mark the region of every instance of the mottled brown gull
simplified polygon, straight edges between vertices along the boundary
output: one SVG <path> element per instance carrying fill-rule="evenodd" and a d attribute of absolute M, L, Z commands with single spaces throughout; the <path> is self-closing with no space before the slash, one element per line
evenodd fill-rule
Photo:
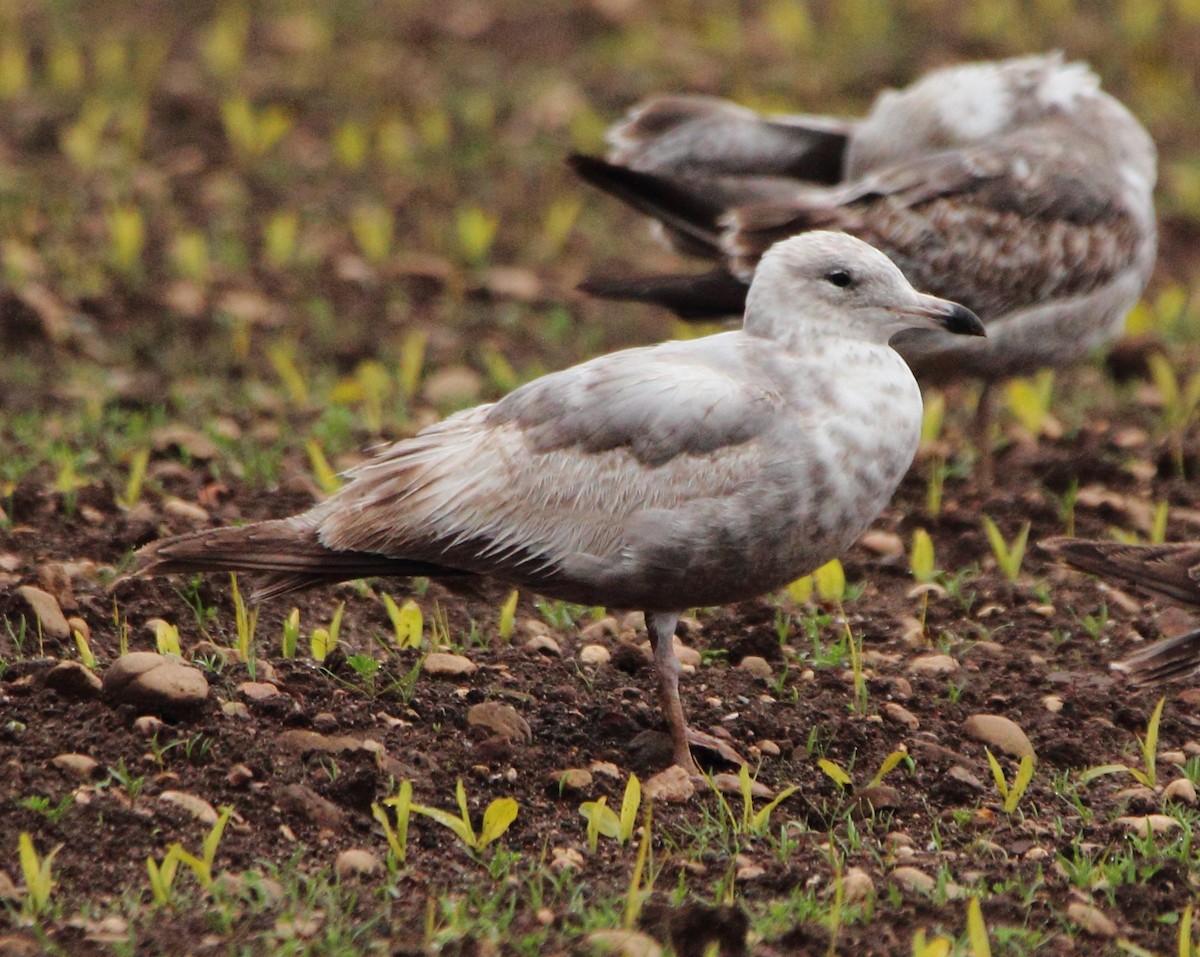
<path fill-rule="evenodd" d="M 923 383 L 974 375 L 990 380 L 1069 363 L 1116 336 L 1152 271 L 1157 237 L 1152 195 L 1156 179 L 1156 150 L 1149 136 L 1125 106 L 1104 92 L 1088 66 L 1054 54 L 955 66 L 935 71 L 904 90 L 883 92 L 863 120 L 797 116 L 764 117 L 728 102 L 706 97 L 662 97 L 645 101 L 611 131 L 609 159 L 575 156 L 571 162 L 584 178 L 658 220 L 679 250 L 718 261 L 718 269 L 701 275 L 591 280 L 583 287 L 597 295 L 659 303 L 690 319 L 737 314 L 760 255 L 772 242 L 811 229 L 838 229 L 857 235 L 888 254 L 916 287 L 962 303 L 979 314 L 989 332 L 985 341 L 907 333 L 895 343 Z"/>
<path fill-rule="evenodd" d="M 773 590 L 826 562 L 852 543 L 885 505 L 916 453 L 922 414 L 921 395 L 911 372 L 888 342 L 895 333 L 915 327 L 982 336 L 980 320 L 959 304 L 917 293 L 885 255 L 844 233 L 814 232 L 779 244 L 764 256 L 751 286 L 741 331 L 613 353 L 533 381 L 493 404 L 471 408 L 392 445 L 349 473 L 347 485 L 324 502 L 296 517 L 192 534 L 151 544 L 137 554 L 144 573 L 233 570 L 268 574 L 261 596 L 368 575 L 433 576 L 487 575 L 569 602 L 645 610 L 664 711 L 677 763 L 692 768 L 688 740 L 730 753 L 721 740 L 689 729 L 683 717 L 672 638 L 681 610 L 736 601 Z"/>
<path fill-rule="evenodd" d="M 1038 543 L 1042 549 L 1075 567 L 1101 576 L 1115 578 L 1157 594 L 1163 595 L 1191 608 L 1200 609 L 1200 542 L 1191 542 L 1139 545 L 1108 541 L 1057 537 Z M 1195 674 L 1200 667 L 1200 628 L 1181 635 L 1158 641 L 1111 665 L 1114 669 L 1127 674 L 1139 684 L 1154 684 Z"/>

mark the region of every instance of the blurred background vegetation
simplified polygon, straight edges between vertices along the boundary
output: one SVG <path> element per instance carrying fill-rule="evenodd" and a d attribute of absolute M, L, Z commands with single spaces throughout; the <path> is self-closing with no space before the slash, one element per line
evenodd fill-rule
<path fill-rule="evenodd" d="M 640 307 L 586 302 L 571 289 L 590 270 L 670 269 L 677 260 L 657 246 L 635 216 L 573 180 L 562 162 L 568 150 L 601 151 L 604 128 L 649 93 L 684 90 L 725 95 L 762 109 L 858 114 L 882 87 L 902 84 L 943 63 L 1057 49 L 1088 62 L 1148 126 L 1161 149 L 1162 264 L 1148 299 L 1193 322 L 1200 223 L 1200 0 L 765 0 L 761 2 L 480 0 L 215 3 L 0 1 L 0 442 L 13 451 L 0 474 L 8 488 L 45 460 L 77 477 L 122 462 L 166 421 L 189 421 L 230 454 L 226 469 L 274 481 L 286 455 L 308 440 L 309 468 L 326 455 L 336 465 L 373 436 L 401 434 L 450 409 L 500 394 L 527 378 L 618 346 L 661 339 L 675 331 L 667 317 Z"/>

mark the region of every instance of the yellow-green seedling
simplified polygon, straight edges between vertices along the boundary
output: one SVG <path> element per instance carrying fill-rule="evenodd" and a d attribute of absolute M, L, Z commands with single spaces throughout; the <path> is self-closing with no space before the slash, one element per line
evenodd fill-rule
<path fill-rule="evenodd" d="M 382 600 L 392 626 L 395 647 L 399 649 L 416 648 L 420 647 L 424 630 L 424 621 L 423 614 L 418 604 L 410 598 L 399 607 L 390 595 L 383 593 Z"/>
<path fill-rule="evenodd" d="M 88 636 L 81 629 L 73 629 L 73 636 L 79 655 L 81 663 L 90 670 L 94 670 L 97 665 L 97 659 L 91 648 Z"/>
<path fill-rule="evenodd" d="M 390 117 L 381 121 L 375 135 L 375 149 L 379 159 L 386 167 L 393 170 L 404 167 L 413 158 L 413 135 L 408 125 L 400 117 Z"/>
<path fill-rule="evenodd" d="M 208 242 L 203 232 L 192 229 L 182 229 L 171 238 L 170 257 L 174 270 L 179 277 L 203 284 L 209 281 L 211 270 L 211 263 Z"/>
<path fill-rule="evenodd" d="M 318 486 L 324 494 L 331 495 L 341 487 L 341 481 L 329 462 L 318 440 L 311 438 L 306 441 L 305 446 L 314 477 Z"/>
<path fill-rule="evenodd" d="M 926 513 L 932 517 L 937 517 L 941 512 L 944 494 L 945 480 L 949 474 L 949 467 L 943 458 L 939 456 L 930 463 L 926 492 Z"/>
<path fill-rule="evenodd" d="M 490 345 L 484 345 L 481 350 L 480 357 L 487 372 L 489 384 L 499 392 L 506 393 L 511 391 L 521 384 L 520 377 L 507 358 L 500 350 Z"/>
<path fill-rule="evenodd" d="M 281 641 L 281 656 L 286 659 L 292 658 L 296 655 L 300 632 L 300 611 L 298 607 L 293 607 L 283 623 Z"/>
<path fill-rule="evenodd" d="M 945 417 L 945 398 L 942 392 L 935 390 L 931 390 L 924 396 L 923 416 L 920 437 L 921 446 L 931 446 L 940 439 L 943 430 Z"/>
<path fill-rule="evenodd" d="M 459 809 L 459 817 L 440 809 L 415 803 L 411 805 L 411 812 L 426 816 L 448 828 L 472 851 L 479 851 L 503 835 L 518 815 L 518 804 L 513 798 L 507 797 L 494 799 L 484 811 L 481 830 L 477 833 L 474 828 L 470 817 L 464 785 L 461 778 L 457 781 L 456 796 Z"/>
<path fill-rule="evenodd" d="M 498 619 L 497 631 L 501 640 L 506 642 L 510 640 L 515 628 L 515 615 L 518 603 L 519 593 L 518 589 L 513 589 L 501 607 Z"/>
<path fill-rule="evenodd" d="M 914 934 L 912 941 L 912 949 L 913 957 L 950 957 L 953 950 L 953 940 L 944 936 L 936 934 L 931 938 L 927 938 L 925 928 L 920 928 Z"/>
<path fill-rule="evenodd" d="M 285 110 L 276 105 L 269 105 L 257 110 L 245 96 L 237 96 L 221 102 L 221 114 L 226 137 L 236 154 L 244 160 L 255 160 L 264 157 L 290 131 L 294 120 Z"/>
<path fill-rule="evenodd" d="M 1169 502 L 1165 499 L 1159 501 L 1156 505 L 1152 520 L 1149 538 L 1149 543 L 1154 545 L 1163 544 L 1166 540 L 1169 517 Z"/>
<path fill-rule="evenodd" d="M 328 627 L 317 627 L 310 636 L 310 650 L 312 658 L 319 662 L 324 661 L 333 650 L 337 647 L 341 623 L 346 603 L 341 602 L 336 609 Z"/>
<path fill-rule="evenodd" d="M 289 265 L 295 260 L 298 244 L 300 218 L 298 212 L 291 210 L 280 210 L 268 217 L 263 227 L 262 237 L 263 241 L 263 255 L 267 264 L 273 268 L 281 269 Z"/>
<path fill-rule="evenodd" d="M 936 573 L 934 544 L 926 529 L 916 528 L 913 533 L 910 555 L 910 568 L 914 579 L 922 583 L 932 581 Z"/>
<path fill-rule="evenodd" d="M 456 209 L 455 220 L 455 228 L 459 249 L 464 259 L 471 264 L 477 264 L 485 259 L 493 243 L 497 230 L 499 221 L 497 217 L 477 207 L 469 206 Z"/>
<path fill-rule="evenodd" d="M 1196 957 L 1200 953 L 1200 949 L 1193 937 L 1192 929 L 1193 923 L 1193 905 L 1189 902 L 1180 916 L 1177 938 L 1177 949 L 1178 957 Z"/>
<path fill-rule="evenodd" d="M 864 788 L 868 790 L 879 786 L 887 775 L 893 771 L 900 763 L 907 762 L 911 770 L 914 765 L 911 757 L 907 752 L 896 750 L 887 755 L 874 775 Z M 853 780 L 850 774 L 842 766 L 828 758 L 820 758 L 817 763 L 820 769 L 840 788 L 844 790 L 853 784 Z"/>
<path fill-rule="evenodd" d="M 391 207 L 381 204 L 375 203 L 356 206 L 351 212 L 349 225 L 351 233 L 360 252 L 371 263 L 379 265 L 386 261 L 391 252 L 395 234 L 395 215 Z"/>
<path fill-rule="evenodd" d="M 149 623 L 153 626 L 155 637 L 155 644 L 157 652 L 162 655 L 172 655 L 180 657 L 182 653 L 178 627 L 161 619 L 154 619 Z"/>
<path fill-rule="evenodd" d="M 1004 812 L 1010 815 L 1015 812 L 1033 776 L 1034 770 L 1034 761 L 1031 755 L 1026 754 L 1021 757 L 1014 780 L 1009 783 L 1000 764 L 991 751 L 985 748 L 985 754 L 989 764 L 997 790 L 1000 795 Z"/>
<path fill-rule="evenodd" d="M 1025 430 L 1035 437 L 1040 436 L 1045 429 L 1053 396 L 1054 374 L 1053 369 L 1042 369 L 1032 378 L 1018 378 L 1009 382 L 1006 393 L 1007 405 L 1009 411 Z"/>
<path fill-rule="evenodd" d="M 356 170 L 362 167 L 367 157 L 369 142 L 368 134 L 360 122 L 352 119 L 345 121 L 335 130 L 332 141 L 334 154 L 339 162 L 349 170 Z"/>
<path fill-rule="evenodd" d="M 150 450 L 146 448 L 141 448 L 134 451 L 130 457 L 129 470 L 124 491 L 117 499 L 119 505 L 127 509 L 137 505 L 141 496 L 145 476 L 150 456 Z"/>
<path fill-rule="evenodd" d="M 1144 739 L 1138 735 L 1137 739 L 1143 762 L 1143 767 L 1139 769 L 1123 764 L 1108 764 L 1087 769 L 1081 776 L 1081 783 L 1087 783 L 1100 777 L 1113 774 L 1127 773 L 1144 786 L 1153 789 L 1156 784 L 1156 762 L 1160 722 L 1166 698 L 1162 697 L 1158 702 L 1149 720 Z"/>
<path fill-rule="evenodd" d="M 967 938 L 972 957 L 991 957 L 991 952 L 988 931 L 982 913 L 979 897 L 973 897 L 968 901 L 967 912 Z"/>
<path fill-rule="evenodd" d="M 235 624 L 237 639 L 237 649 L 240 660 L 244 663 L 251 663 L 254 653 L 254 639 L 257 625 L 258 611 L 257 606 L 252 612 L 248 607 L 241 594 L 236 574 L 231 573 L 230 577 L 232 598 L 235 611 Z"/>
<path fill-rule="evenodd" d="M 21 832 L 18 837 L 18 856 L 26 890 L 22 908 L 25 915 L 31 919 L 36 919 L 46 910 L 55 884 L 52 873 L 53 860 L 63 845 L 60 844 L 43 857 L 39 856 L 30 835 L 26 832 Z"/>
<path fill-rule="evenodd" d="M 552 199 L 543 218 L 540 240 L 541 254 L 548 258 L 557 257 L 565 245 L 582 209 L 582 200 L 576 196 Z"/>
<path fill-rule="evenodd" d="M 1181 380 L 1179 373 L 1163 353 L 1154 353 L 1147 357 L 1151 375 L 1162 402 L 1163 425 L 1170 431 L 1185 427 L 1193 421 L 1200 402 L 1200 372 L 1194 373 L 1185 380 Z"/>
<path fill-rule="evenodd" d="M 229 3 L 220 12 L 216 19 L 205 32 L 200 44 L 201 55 L 207 68 L 217 77 L 227 77 L 235 73 L 243 62 L 250 25 L 250 17 L 247 8 L 239 3 Z"/>
<path fill-rule="evenodd" d="M 284 388 L 292 408 L 303 409 L 309 404 L 308 380 L 299 367 L 296 359 L 297 347 L 295 342 L 288 340 L 274 342 L 267 347 L 266 356 Z"/>
<path fill-rule="evenodd" d="M 428 336 L 423 330 L 415 329 L 407 332 L 401 342 L 397 378 L 401 393 L 406 400 L 411 400 L 416 392 L 421 380 Z"/>
<path fill-rule="evenodd" d="M 1019 577 L 1025 554 L 1031 525 L 1029 521 L 1025 521 L 1010 546 L 990 516 L 983 515 L 982 522 L 985 532 L 998 566 L 1009 583 L 1015 583 Z"/>
<path fill-rule="evenodd" d="M 213 866 L 223 833 L 233 813 L 231 806 L 222 806 L 217 819 L 203 841 L 200 855 L 196 856 L 185 850 L 178 841 L 169 845 L 160 866 L 148 857 L 146 863 L 152 891 L 156 903 L 170 906 L 172 898 L 172 888 L 178 872 L 178 865 L 183 864 L 191 871 L 201 887 L 206 890 L 211 887 L 214 879 Z"/>
<path fill-rule="evenodd" d="M 579 808 L 580 814 L 588 821 L 587 836 L 589 851 L 595 852 L 600 834 L 615 840 L 621 845 L 626 844 L 632 836 L 641 800 L 641 786 L 637 775 L 631 774 L 626 785 L 619 815 L 607 806 L 606 796 L 601 796 L 597 801 L 585 802 Z"/>
<path fill-rule="evenodd" d="M 55 89 L 65 92 L 77 90 L 83 83 L 85 79 L 84 59 L 79 47 L 66 38 L 60 37 L 52 41 L 47 56 L 46 69 L 48 81 Z"/>
<path fill-rule="evenodd" d="M 768 831 L 771 815 L 780 804 L 800 789 L 796 786 L 789 786 L 781 790 L 766 804 L 756 811 L 753 806 L 753 781 L 746 765 L 744 763 L 739 769 L 738 775 L 739 789 L 743 804 L 741 820 L 741 832 L 753 835 L 763 835 Z"/>
<path fill-rule="evenodd" d="M 30 72 L 27 52 L 21 37 L 9 22 L 9 36 L 0 45 L 0 99 L 7 100 L 23 92 L 28 85 Z"/>
<path fill-rule="evenodd" d="M 109 242 L 109 260 L 114 269 L 123 274 L 133 273 L 140 265 L 145 241 L 145 225 L 143 215 L 139 207 L 128 205 L 111 207 L 106 216 Z"/>
<path fill-rule="evenodd" d="M 395 796 L 385 799 L 382 805 L 373 802 L 371 807 L 372 815 L 383 830 L 388 845 L 390 858 L 396 863 L 401 864 L 406 863 L 408 830 L 412 809 L 412 782 L 404 779 Z M 384 806 L 392 807 L 396 820 L 394 827 Z"/>
<path fill-rule="evenodd" d="M 840 603 L 844 600 L 846 589 L 846 580 L 843 567 L 839 559 L 834 559 L 816 570 L 813 575 L 817 593 L 821 599 Z"/>
<path fill-rule="evenodd" d="M 653 802 L 646 802 L 642 833 L 635 862 L 626 896 L 626 905 L 624 915 L 624 925 L 628 930 L 635 926 L 645 900 L 651 895 L 653 888 L 653 869 L 650 865 Z M 646 878 L 643 884 L 643 874 Z"/>
<path fill-rule="evenodd" d="M 173 889 L 180 861 L 181 844 L 173 843 L 166 852 L 161 863 L 156 862 L 152 856 L 147 856 L 146 865 L 151 892 L 155 904 L 165 907 L 173 906 Z"/>
<path fill-rule="evenodd" d="M 811 599 L 814 591 L 815 583 L 812 575 L 807 575 L 795 580 L 788 585 L 786 589 L 788 596 L 795 604 L 800 605 L 808 603 Z"/>

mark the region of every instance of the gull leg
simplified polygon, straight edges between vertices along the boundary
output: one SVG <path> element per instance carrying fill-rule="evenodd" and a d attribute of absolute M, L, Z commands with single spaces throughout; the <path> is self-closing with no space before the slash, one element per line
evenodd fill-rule
<path fill-rule="evenodd" d="M 995 459 L 992 444 L 992 434 L 996 411 L 997 397 L 993 383 L 985 381 L 982 386 L 973 422 L 974 439 L 979 455 L 977 462 L 978 470 L 976 478 L 982 489 L 989 490 L 993 484 Z"/>
<path fill-rule="evenodd" d="M 672 742 L 674 763 L 695 774 L 700 772 L 690 752 L 690 744 L 695 744 L 712 750 L 728 761 L 739 765 L 746 763 L 728 743 L 712 735 L 691 729 L 685 720 L 678 689 L 679 663 L 674 653 L 673 638 L 679 615 L 672 613 L 647 614 L 646 620 L 657 676 L 660 707 L 666 719 Z"/>

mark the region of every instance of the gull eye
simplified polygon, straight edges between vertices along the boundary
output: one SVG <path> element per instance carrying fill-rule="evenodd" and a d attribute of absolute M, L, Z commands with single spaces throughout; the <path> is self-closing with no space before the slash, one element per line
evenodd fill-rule
<path fill-rule="evenodd" d="M 845 288 L 852 285 L 853 280 L 850 274 L 843 270 L 836 270 L 825 274 L 825 280 L 840 288 Z"/>

